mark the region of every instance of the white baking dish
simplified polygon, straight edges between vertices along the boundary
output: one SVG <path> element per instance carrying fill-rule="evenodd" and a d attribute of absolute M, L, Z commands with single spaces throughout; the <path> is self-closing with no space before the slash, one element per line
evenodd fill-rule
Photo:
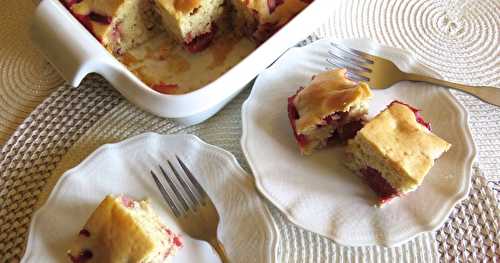
<path fill-rule="evenodd" d="M 209 118 L 217 112 L 243 89 L 247 83 L 276 59 L 288 48 L 306 37 L 330 14 L 334 7 L 336 0 L 316 0 L 273 36 L 227 72 L 214 81 L 197 90 L 181 95 L 168 95 L 155 92 L 133 74 L 104 48 L 72 15 L 58 0 L 42 0 L 38 6 L 34 18 L 31 35 L 34 42 L 67 82 L 76 88 L 88 73 L 97 73 L 101 75 L 127 99 L 141 108 L 156 115 L 173 119 L 187 125 L 201 122 Z"/>

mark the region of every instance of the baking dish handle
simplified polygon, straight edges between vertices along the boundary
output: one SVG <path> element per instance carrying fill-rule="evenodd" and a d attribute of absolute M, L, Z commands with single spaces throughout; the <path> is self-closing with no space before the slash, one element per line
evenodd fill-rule
<path fill-rule="evenodd" d="M 93 66 L 97 60 L 103 60 L 110 55 L 96 40 L 67 10 L 58 0 L 42 0 L 36 9 L 31 28 L 31 37 L 33 42 L 53 65 L 56 69 L 69 84 L 75 87 L 79 85 L 83 78 L 89 73 L 94 71 Z"/>

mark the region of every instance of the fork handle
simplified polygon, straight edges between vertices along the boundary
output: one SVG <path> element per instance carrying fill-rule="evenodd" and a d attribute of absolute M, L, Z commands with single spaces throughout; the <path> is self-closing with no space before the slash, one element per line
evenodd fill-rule
<path fill-rule="evenodd" d="M 208 241 L 215 250 L 219 256 L 221 260 L 222 263 L 228 263 L 230 262 L 228 258 L 224 248 L 221 242 L 217 239 L 213 239 L 213 240 Z"/>
<path fill-rule="evenodd" d="M 489 86 L 472 86 L 455 83 L 447 81 L 425 76 L 410 73 L 406 73 L 406 80 L 415 81 L 420 81 L 447 87 L 465 92 L 470 94 L 488 103 L 498 106 L 500 106 L 500 88 L 493 87 Z"/>

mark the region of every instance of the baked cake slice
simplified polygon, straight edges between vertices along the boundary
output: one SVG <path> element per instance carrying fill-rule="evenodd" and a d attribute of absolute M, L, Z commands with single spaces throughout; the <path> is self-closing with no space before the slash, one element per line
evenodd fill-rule
<path fill-rule="evenodd" d="M 115 197 L 108 195 L 100 204 L 92 214 L 83 228 L 79 233 L 77 239 L 68 251 L 68 255 L 72 262 L 78 263 L 91 262 L 107 262 L 111 263 L 126 262 L 148 262 L 152 263 L 169 262 L 179 248 L 182 246 L 180 237 L 162 223 L 147 201 L 136 201 L 124 196 Z"/>
<path fill-rule="evenodd" d="M 158 27 L 155 26 L 155 15 L 150 1 L 142 0 L 63 0 L 64 4 L 83 25 L 112 53 L 119 55 L 131 48 L 138 46 L 154 36 Z"/>
<path fill-rule="evenodd" d="M 381 205 L 396 197 L 415 190 L 422 182 L 436 160 L 452 146 L 450 144 L 430 131 L 430 125 L 418 114 L 418 110 L 408 105 L 398 101 L 394 101 L 382 112 L 364 126 L 357 134 L 354 139 L 349 140 L 347 150 L 347 166 L 362 177 L 378 196 Z"/>
<path fill-rule="evenodd" d="M 309 86 L 299 89 L 295 95 L 288 98 L 288 116 L 297 142 L 303 154 L 309 154 L 315 149 L 325 146 L 329 140 L 336 139 L 343 141 L 353 137 L 358 130 L 362 128 L 367 112 L 367 107 L 368 101 L 372 94 L 368 85 L 363 82 L 357 83 L 346 78 L 346 69 L 337 69 L 330 71 L 324 72 L 314 76 Z"/>
<path fill-rule="evenodd" d="M 217 25 L 223 17 L 224 11 L 224 0 L 154 0 L 155 5 L 157 12 L 161 15 L 164 27 L 176 39 L 181 43 L 183 43 L 190 52 L 197 52 L 206 48 L 210 43 L 214 37 L 218 27 Z"/>
<path fill-rule="evenodd" d="M 236 12 L 234 17 L 236 28 L 245 34 L 250 36 L 259 43 L 263 42 L 283 26 L 297 14 L 307 6 L 313 0 L 231 0 L 233 6 Z"/>

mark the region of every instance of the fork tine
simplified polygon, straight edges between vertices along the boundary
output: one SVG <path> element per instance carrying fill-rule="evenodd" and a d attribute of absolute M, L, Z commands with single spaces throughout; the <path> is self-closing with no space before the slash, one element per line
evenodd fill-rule
<path fill-rule="evenodd" d="M 372 64 L 374 63 L 373 59 L 374 60 L 373 56 L 367 53 L 354 49 L 338 44 L 331 42 L 331 46 L 341 51 L 351 57 L 356 57 L 354 58 L 362 59 L 364 63 L 362 64 Z"/>
<path fill-rule="evenodd" d="M 204 203 L 204 200 L 206 200 L 208 196 L 204 189 L 203 188 L 196 179 L 184 163 L 176 154 L 176 158 L 183 170 L 191 182 L 195 187 L 202 199 L 202 203 Z"/>
<path fill-rule="evenodd" d="M 339 58 L 335 57 L 330 57 L 332 58 L 327 58 L 326 61 L 330 64 L 335 67 L 342 68 L 346 68 L 348 72 L 350 75 L 354 75 L 356 78 L 356 80 L 364 81 L 368 81 L 369 80 L 365 77 L 361 77 L 361 73 L 364 73 L 368 71 L 361 70 L 358 68 L 352 67 L 351 64 L 349 64 Z"/>
<path fill-rule="evenodd" d="M 350 65 L 354 66 L 357 70 L 365 72 L 371 72 L 371 64 L 367 64 L 357 58 L 346 56 L 342 54 L 340 54 L 331 48 L 328 52 L 329 55 L 337 60 L 342 61 L 349 64 Z"/>
<path fill-rule="evenodd" d="M 186 201 L 177 188 L 170 177 L 168 176 L 160 164 L 159 167 L 170 188 L 174 193 L 177 199 L 181 204 L 184 209 L 184 212 L 186 212 L 190 209 L 189 208 Z"/>
<path fill-rule="evenodd" d="M 344 50 L 339 48 L 338 46 L 333 46 L 328 52 L 330 56 L 337 58 L 338 60 L 342 60 L 348 62 L 353 65 L 360 68 L 362 70 L 366 71 L 370 71 L 370 65 L 373 64 L 363 58 L 356 55 L 351 54 Z"/>
<path fill-rule="evenodd" d="M 351 80 L 358 82 L 369 82 L 370 79 L 369 78 L 364 76 L 361 74 L 360 75 L 353 73 L 349 71 L 346 73 L 346 77 Z"/>
<path fill-rule="evenodd" d="M 179 209 L 178 208 L 173 200 L 167 192 L 156 175 L 153 171 L 150 171 L 151 174 L 160 192 L 172 211 L 176 217 L 179 217 L 180 215 Z"/>
<path fill-rule="evenodd" d="M 169 160 L 167 162 L 177 179 L 180 183 L 184 190 L 188 195 L 191 201 L 195 206 L 194 208 L 198 205 L 200 204 L 197 197 L 195 195 L 191 188 L 182 177 L 177 171 Z"/>

